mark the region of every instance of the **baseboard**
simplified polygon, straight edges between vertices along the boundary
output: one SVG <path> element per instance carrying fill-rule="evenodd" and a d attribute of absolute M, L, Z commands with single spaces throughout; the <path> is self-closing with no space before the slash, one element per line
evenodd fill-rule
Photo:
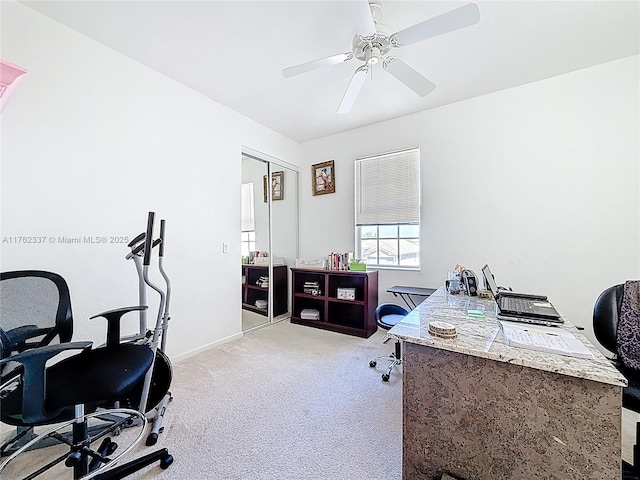
<path fill-rule="evenodd" d="M 180 354 L 172 358 L 172 362 L 178 362 L 184 360 L 200 353 L 220 346 L 243 337 L 243 333 L 242 332 L 235 334 L 216 341 L 197 348 L 193 350 Z"/>

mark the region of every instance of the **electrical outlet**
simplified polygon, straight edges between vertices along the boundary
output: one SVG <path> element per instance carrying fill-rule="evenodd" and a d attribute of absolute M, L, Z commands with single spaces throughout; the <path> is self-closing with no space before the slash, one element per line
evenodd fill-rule
<path fill-rule="evenodd" d="M 229 253 L 229 244 L 227 242 L 223 242 L 222 246 L 223 250 L 223 253 Z"/>

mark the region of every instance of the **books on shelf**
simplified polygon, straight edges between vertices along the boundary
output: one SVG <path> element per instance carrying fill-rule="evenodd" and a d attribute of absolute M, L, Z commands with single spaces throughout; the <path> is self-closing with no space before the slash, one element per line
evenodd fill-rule
<path fill-rule="evenodd" d="M 578 339 L 570 332 L 559 327 L 548 327 L 529 324 L 516 323 L 504 321 L 500 321 L 504 339 L 507 345 L 522 348 L 538 351 L 580 358 L 593 358 L 592 352 Z"/>
<path fill-rule="evenodd" d="M 328 255 L 328 270 L 349 270 L 349 263 L 353 260 L 354 256 L 353 252 L 339 253 L 333 252 Z"/>
<path fill-rule="evenodd" d="M 300 318 L 304 320 L 319 320 L 320 318 L 320 314 L 319 310 L 315 309 L 303 309 L 300 314 Z"/>

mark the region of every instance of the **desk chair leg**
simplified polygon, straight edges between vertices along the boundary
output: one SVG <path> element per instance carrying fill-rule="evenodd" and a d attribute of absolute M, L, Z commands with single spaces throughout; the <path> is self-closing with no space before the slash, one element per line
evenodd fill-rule
<path fill-rule="evenodd" d="M 637 442 L 640 437 L 640 422 L 636 422 L 636 433 L 635 442 L 636 442 L 633 446 L 633 468 L 634 472 L 640 472 L 640 447 Z"/>
<path fill-rule="evenodd" d="M 401 349 L 401 345 L 400 340 L 396 340 L 395 348 L 395 352 L 389 355 L 385 356 L 380 356 L 376 357 L 369 362 L 369 366 L 373 368 L 377 365 L 377 360 L 383 359 L 391 362 L 391 364 L 387 367 L 386 371 L 382 375 L 382 380 L 386 382 L 389 380 L 391 372 L 396 365 L 402 365 Z M 389 337 L 382 343 L 385 343 L 391 337 Z"/>

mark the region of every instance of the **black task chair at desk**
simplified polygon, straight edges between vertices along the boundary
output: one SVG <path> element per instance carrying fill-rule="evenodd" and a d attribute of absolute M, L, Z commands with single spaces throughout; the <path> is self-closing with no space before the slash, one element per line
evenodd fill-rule
<path fill-rule="evenodd" d="M 624 365 L 618 357 L 618 328 L 624 294 L 624 284 L 619 284 L 609 288 L 602 292 L 595 303 L 593 315 L 593 327 L 595 335 L 600 344 L 614 355 L 612 361 L 628 381 L 628 386 L 623 388 L 622 407 L 640 414 L 640 370 L 629 368 Z M 637 440 L 640 436 L 640 421 L 636 426 L 636 437 L 633 449 L 633 466 L 623 461 L 623 479 L 637 479 L 640 472 L 640 451 Z"/>

